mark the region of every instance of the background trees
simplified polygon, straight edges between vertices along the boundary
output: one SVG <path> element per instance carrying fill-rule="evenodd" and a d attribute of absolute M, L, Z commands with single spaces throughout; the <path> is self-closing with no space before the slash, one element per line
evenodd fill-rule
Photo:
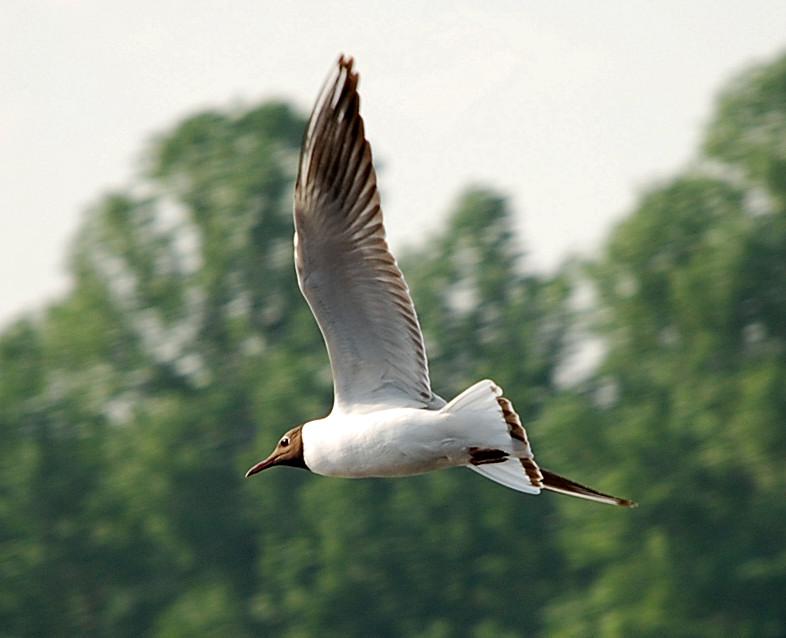
<path fill-rule="evenodd" d="M 72 292 L 41 315 L 10 326 L 0 337 L 0 635 L 281 635 L 286 636 L 783 635 L 786 570 L 783 460 L 786 456 L 786 272 L 786 58 L 742 74 L 721 97 L 696 167 L 650 189 L 584 270 L 595 294 L 591 325 L 604 344 L 604 358 L 591 377 L 566 388 L 554 382 L 571 353 L 570 336 L 578 323 L 570 300 L 577 283 L 568 271 L 546 276 L 525 272 L 505 197 L 483 188 L 470 189 L 456 201 L 440 234 L 409 250 L 402 262 L 426 333 L 436 391 L 449 397 L 479 377 L 494 376 L 517 403 L 543 464 L 641 502 L 640 510 L 625 512 L 555 497 L 525 498 L 460 470 L 396 481 L 329 481 L 286 469 L 246 482 L 241 475 L 285 428 L 330 410 L 330 376 L 318 331 L 296 287 L 291 260 L 291 184 L 304 119 L 283 104 L 270 103 L 242 112 L 207 112 L 189 118 L 150 144 L 143 176 L 133 189 L 104 196 L 89 212 L 71 251 Z"/>
<path fill-rule="evenodd" d="M 786 513 L 782 491 L 786 450 L 786 360 L 784 356 L 786 317 L 784 168 L 786 57 L 742 75 L 722 95 L 707 134 L 704 154 L 697 168 L 657 186 L 644 195 L 632 215 L 613 232 L 600 258 L 588 268 L 597 293 L 597 325 L 604 335 L 608 352 L 596 375 L 577 396 L 558 398 L 546 421 L 554 428 L 548 441 L 588 465 L 591 461 L 578 442 L 594 439 L 614 459 L 608 471 L 623 492 L 635 493 L 644 505 L 634 516 L 607 521 L 603 513 L 563 504 L 569 523 L 563 536 L 571 572 L 590 576 L 576 579 L 575 590 L 549 611 L 548 628 L 556 635 L 703 635 L 776 636 L 784 631 L 783 604 L 786 557 L 781 541 Z"/>

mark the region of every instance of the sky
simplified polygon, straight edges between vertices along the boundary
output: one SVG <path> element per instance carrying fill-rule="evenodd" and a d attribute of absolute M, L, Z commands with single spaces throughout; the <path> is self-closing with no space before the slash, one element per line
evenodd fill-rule
<path fill-rule="evenodd" d="M 472 183 L 491 186 L 510 198 L 532 269 L 549 270 L 573 253 L 591 254 L 644 188 L 677 172 L 692 161 L 719 89 L 734 73 L 786 50 L 786 2 L 779 0 L 608 1 L 602 3 L 516 0 L 400 2 L 210 1 L 2 0 L 0 18 L 0 326 L 67 291 L 67 248 L 87 207 L 104 193 L 134 183 L 147 140 L 183 117 L 204 108 L 251 104 L 266 98 L 285 98 L 307 113 L 329 69 L 341 51 L 356 57 L 366 130 L 381 169 L 380 184 L 388 231 L 394 251 L 436 229 L 462 188 Z"/>

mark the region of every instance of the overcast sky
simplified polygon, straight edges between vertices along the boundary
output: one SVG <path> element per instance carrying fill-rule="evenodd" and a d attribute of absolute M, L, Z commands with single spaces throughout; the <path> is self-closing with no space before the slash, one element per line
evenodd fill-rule
<path fill-rule="evenodd" d="M 729 0 L 582 2 L 469 1 L 389 2 L 185 1 L 1 0 L 0 23 L 0 325 L 68 288 L 64 267 L 68 243 L 86 206 L 107 190 L 132 182 L 146 139 L 198 109 L 283 97 L 307 111 L 339 51 L 354 55 L 361 75 L 362 110 L 376 157 L 384 163 L 381 183 L 386 220 L 394 249 L 436 227 L 458 191 L 470 181 L 488 184 L 511 196 L 533 268 L 550 269 L 572 251 L 590 251 L 648 183 L 672 174 L 691 160 L 718 89 L 736 70 L 779 53 L 786 45 L 786 3 L 782 0 Z"/>

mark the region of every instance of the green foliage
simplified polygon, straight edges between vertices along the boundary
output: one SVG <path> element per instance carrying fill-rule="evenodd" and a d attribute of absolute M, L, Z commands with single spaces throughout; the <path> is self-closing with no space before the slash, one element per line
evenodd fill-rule
<path fill-rule="evenodd" d="M 242 473 L 288 427 L 328 411 L 331 387 L 327 358 L 318 331 L 296 285 L 291 256 L 291 183 L 304 121 L 283 106 L 274 104 L 239 113 L 195 115 L 155 141 L 148 152 L 144 182 L 132 191 L 108 194 L 91 209 L 71 252 L 74 291 L 36 324 L 20 324 L 5 333 L 2 352 L 5 455 L 23 466 L 3 465 L 4 554 L 13 558 L 2 565 L 10 586 L 0 599 L 1 623 L 14 635 L 259 635 L 454 635 L 467 631 L 485 635 L 507 628 L 537 630 L 539 617 L 531 611 L 555 589 L 547 575 L 559 559 L 549 548 L 551 502 L 523 508 L 519 497 L 460 471 L 402 481 L 323 481 L 287 469 L 245 482 Z M 468 192 L 434 249 L 413 255 L 408 273 L 422 292 L 424 316 L 434 326 L 451 310 L 429 277 L 442 268 L 456 290 L 466 285 L 478 291 L 488 311 L 458 313 L 429 340 L 448 395 L 491 372 L 536 413 L 552 386 L 565 318 L 566 283 L 521 276 L 506 202 L 489 192 Z M 476 273 L 461 265 L 463 253 L 473 255 Z M 520 539 L 543 537 L 535 553 Z"/>
<path fill-rule="evenodd" d="M 600 460 L 605 483 L 616 491 L 635 495 L 643 504 L 640 510 L 611 524 L 599 513 L 565 502 L 562 512 L 569 524 L 561 533 L 574 577 L 572 588 L 548 609 L 548 635 L 661 636 L 779 636 L 786 632 L 786 551 L 781 540 L 786 534 L 786 503 L 783 499 L 786 407 L 786 313 L 784 212 L 777 204 L 786 186 L 786 173 L 779 175 L 777 167 L 784 144 L 786 65 L 783 58 L 740 79 L 721 99 L 719 113 L 708 132 L 707 150 L 726 163 L 718 178 L 687 173 L 650 191 L 612 235 L 601 258 L 588 269 L 598 294 L 598 324 L 606 336 L 607 354 L 598 374 L 583 390 L 556 402 L 544 424 L 566 462 L 586 467 Z M 579 446 L 590 439 L 598 449 L 590 452 Z M 762 212 L 761 197 L 774 205 Z"/>
<path fill-rule="evenodd" d="M 570 317 L 567 301 L 571 290 L 565 277 L 544 278 L 523 274 L 518 242 L 512 229 L 513 221 L 505 199 L 496 194 L 479 188 L 463 194 L 439 235 L 429 238 L 427 244 L 406 257 L 403 263 L 425 334 L 435 389 L 447 396 L 453 396 L 481 377 L 496 378 L 515 399 L 520 413 L 538 415 L 547 396 L 554 390 L 554 377 L 564 354 Z"/>
<path fill-rule="evenodd" d="M 716 115 L 708 131 L 704 145 L 707 155 L 722 162 L 726 167 L 744 175 L 766 190 L 771 197 L 777 198 L 782 206 L 786 203 L 786 150 L 782 141 L 786 135 L 786 54 L 769 64 L 757 66 L 739 75 L 720 96 Z"/>
<path fill-rule="evenodd" d="M 649 190 L 586 270 L 595 292 L 594 328 L 606 347 L 597 372 L 577 387 L 558 388 L 554 380 L 568 358 L 575 320 L 570 303 L 575 284 L 567 272 L 550 277 L 526 274 L 506 199 L 481 187 L 460 196 L 443 228 L 401 260 L 426 333 L 435 390 L 448 398 L 484 375 L 496 379 L 519 407 L 542 464 L 599 488 L 639 499 L 642 508 L 629 512 L 548 495 L 530 499 L 458 470 L 401 480 L 335 481 L 284 468 L 246 482 L 241 475 L 290 426 L 324 414 L 332 402 L 329 369 L 319 333 L 297 289 L 291 257 L 291 188 L 304 119 L 275 102 L 241 112 L 206 112 L 189 118 L 151 143 L 138 185 L 106 196 L 90 209 L 71 251 L 72 292 L 38 319 L 17 322 L 0 339 L 0 636 L 78 635 L 83 636 L 517 636 L 777 636 L 786 633 L 785 483 L 786 444 L 786 223 L 784 163 L 786 65 L 782 59 L 744 74 L 722 95 L 704 147 L 714 170 L 687 173 Z"/>

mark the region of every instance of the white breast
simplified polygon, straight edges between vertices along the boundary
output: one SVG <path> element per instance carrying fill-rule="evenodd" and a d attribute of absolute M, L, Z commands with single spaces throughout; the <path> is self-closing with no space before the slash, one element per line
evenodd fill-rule
<path fill-rule="evenodd" d="M 305 424 L 302 431 L 304 459 L 309 469 L 318 474 L 343 477 L 402 476 L 422 473 L 449 466 L 462 465 L 466 462 L 466 445 L 452 433 L 449 415 L 434 411 L 406 408 L 393 408 L 362 414 L 332 414 L 325 418 Z"/>

